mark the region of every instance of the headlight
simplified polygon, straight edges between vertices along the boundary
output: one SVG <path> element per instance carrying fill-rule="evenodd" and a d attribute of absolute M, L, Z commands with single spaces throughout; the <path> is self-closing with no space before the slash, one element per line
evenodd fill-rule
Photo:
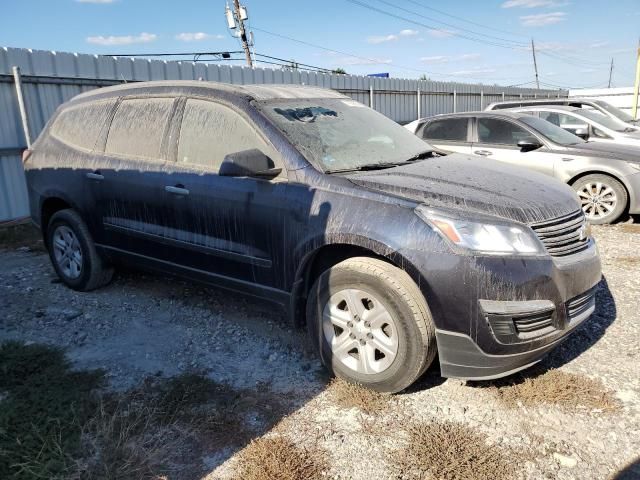
<path fill-rule="evenodd" d="M 440 235 L 453 244 L 459 247 L 476 252 L 492 255 L 501 254 L 524 255 L 540 255 L 545 253 L 544 247 L 532 231 L 528 228 L 512 224 L 482 223 L 465 219 L 452 218 L 430 211 L 424 206 L 420 206 L 415 209 L 416 214 L 436 229 Z"/>

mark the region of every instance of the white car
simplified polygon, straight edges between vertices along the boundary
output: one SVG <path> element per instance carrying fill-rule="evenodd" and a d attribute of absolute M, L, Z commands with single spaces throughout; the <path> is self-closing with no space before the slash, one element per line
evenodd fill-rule
<path fill-rule="evenodd" d="M 590 98 L 571 97 L 571 98 L 525 99 L 494 102 L 488 105 L 485 109 L 487 111 L 538 106 L 558 106 L 563 105 L 575 108 L 589 110 L 594 110 L 607 117 L 624 122 L 628 127 L 632 127 L 640 131 L 640 120 L 636 120 L 626 112 L 604 101 Z"/>
<path fill-rule="evenodd" d="M 640 133 L 637 129 L 622 121 L 602 114 L 595 110 L 556 105 L 542 105 L 508 109 L 504 110 L 527 114 L 538 117 L 564 129 L 586 140 L 596 142 L 621 145 L 640 146 Z"/>

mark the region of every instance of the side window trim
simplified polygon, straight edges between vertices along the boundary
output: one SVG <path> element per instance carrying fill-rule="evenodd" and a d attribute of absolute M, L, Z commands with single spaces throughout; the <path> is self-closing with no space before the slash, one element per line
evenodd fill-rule
<path fill-rule="evenodd" d="M 183 116 L 187 98 L 188 97 L 182 96 L 175 98 L 174 107 L 169 118 L 168 129 L 163 139 L 163 143 L 161 151 L 166 153 L 166 161 L 173 163 L 177 163 L 178 144 L 179 142 Z"/>
<path fill-rule="evenodd" d="M 94 153 L 104 154 L 108 136 L 116 112 L 119 106 L 122 101 L 123 97 L 119 96 L 113 105 L 105 123 L 102 128 L 101 132 L 94 148 Z"/>

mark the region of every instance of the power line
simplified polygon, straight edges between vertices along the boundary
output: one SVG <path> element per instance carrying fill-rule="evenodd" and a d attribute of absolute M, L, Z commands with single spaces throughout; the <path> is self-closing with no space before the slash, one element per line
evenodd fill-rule
<path fill-rule="evenodd" d="M 381 64 L 380 60 L 366 57 L 343 51 L 333 49 L 313 43 L 263 29 L 254 26 L 253 30 L 261 32 L 278 38 L 283 39 L 336 54 L 365 61 L 371 64 Z M 458 75 L 454 73 L 450 73 L 436 72 L 419 69 L 394 63 L 394 67 L 403 70 L 410 71 L 422 74 L 450 77 L 465 78 L 463 79 L 469 80 L 468 75 Z M 504 81 L 509 79 L 513 80 L 513 78 L 502 78 L 486 78 L 483 80 L 492 81 Z"/>
<path fill-rule="evenodd" d="M 377 1 L 386 5 L 422 18 L 445 25 L 445 26 L 464 31 L 471 34 L 489 38 L 490 39 L 496 40 L 509 43 L 520 46 L 526 46 L 526 43 L 507 39 L 504 38 L 478 32 L 471 30 L 435 19 L 431 17 L 426 16 L 416 12 L 396 5 L 392 3 L 385 0 L 377 0 Z M 455 34 L 455 31 L 450 33 Z"/>
<path fill-rule="evenodd" d="M 441 30 L 436 27 L 390 12 L 378 8 L 356 0 L 345 0 L 347 2 L 375 12 L 410 23 L 425 28 L 432 30 Z M 448 32 L 453 36 L 488 45 L 511 49 L 522 49 L 522 45 L 512 43 L 508 45 L 506 44 L 483 40 L 454 32 Z M 413 12 L 411 13 L 420 16 L 420 14 Z"/>

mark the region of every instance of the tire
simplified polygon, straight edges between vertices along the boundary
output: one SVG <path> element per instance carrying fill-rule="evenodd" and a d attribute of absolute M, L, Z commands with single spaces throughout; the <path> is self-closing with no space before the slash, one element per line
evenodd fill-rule
<path fill-rule="evenodd" d="M 83 291 L 90 291 L 107 284 L 113 278 L 113 269 L 107 265 L 103 259 L 97 254 L 93 240 L 84 221 L 76 211 L 69 209 L 57 211 L 51 218 L 47 230 L 47 243 L 49 254 L 53 267 L 63 283 L 74 290 Z"/>
<path fill-rule="evenodd" d="M 307 302 L 307 324 L 310 337 L 324 365 L 332 374 L 345 380 L 381 392 L 395 393 L 407 388 L 429 367 L 436 355 L 435 327 L 423 295 L 406 272 L 381 260 L 365 257 L 354 257 L 338 264 L 322 273 L 312 286 Z"/>
<path fill-rule="evenodd" d="M 614 222 L 622 216 L 626 209 L 628 201 L 628 194 L 623 184 L 616 179 L 608 175 L 600 174 L 591 174 L 585 176 L 574 182 L 572 186 L 577 193 L 588 221 L 592 224 L 609 224 Z"/>

